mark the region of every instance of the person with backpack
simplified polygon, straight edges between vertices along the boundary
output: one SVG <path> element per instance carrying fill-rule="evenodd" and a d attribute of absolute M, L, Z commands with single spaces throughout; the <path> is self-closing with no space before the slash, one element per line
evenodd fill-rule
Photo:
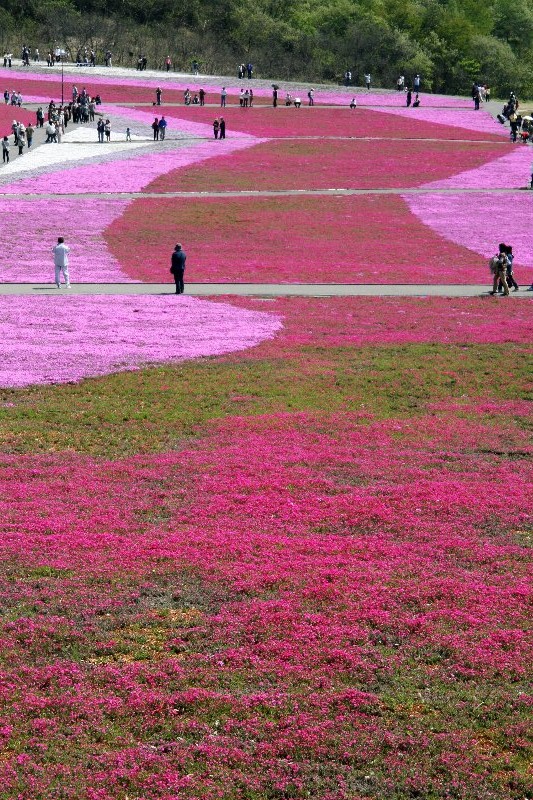
<path fill-rule="evenodd" d="M 514 259 L 513 250 L 512 246 L 505 246 L 505 253 L 507 257 L 508 262 L 506 272 L 507 283 L 508 287 L 513 286 L 515 292 L 519 290 L 519 287 L 514 277 L 513 267 L 513 263 Z M 498 292 L 503 292 L 503 284 L 501 280 L 498 283 Z"/>
<path fill-rule="evenodd" d="M 499 246 L 499 250 L 498 254 L 491 258 L 489 262 L 490 270 L 493 276 L 493 287 L 489 294 L 493 296 L 497 294 L 498 283 L 501 279 L 505 297 L 509 295 L 509 290 L 507 282 L 507 274 L 508 260 L 506 252 L 506 245 L 502 242 Z"/>

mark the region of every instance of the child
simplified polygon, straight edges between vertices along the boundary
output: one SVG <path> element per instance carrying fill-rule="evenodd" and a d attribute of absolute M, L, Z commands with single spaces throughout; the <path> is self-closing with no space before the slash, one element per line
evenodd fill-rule
<path fill-rule="evenodd" d="M 126 130 L 126 141 L 131 141 L 131 131 L 129 127 L 127 127 Z"/>

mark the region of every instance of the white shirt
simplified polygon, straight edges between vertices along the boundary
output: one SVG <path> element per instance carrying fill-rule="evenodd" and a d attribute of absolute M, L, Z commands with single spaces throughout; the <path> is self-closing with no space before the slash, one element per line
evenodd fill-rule
<path fill-rule="evenodd" d="M 70 249 L 66 244 L 62 243 L 58 243 L 53 249 L 54 257 L 54 265 L 63 267 L 68 266 L 69 261 L 68 256 Z"/>

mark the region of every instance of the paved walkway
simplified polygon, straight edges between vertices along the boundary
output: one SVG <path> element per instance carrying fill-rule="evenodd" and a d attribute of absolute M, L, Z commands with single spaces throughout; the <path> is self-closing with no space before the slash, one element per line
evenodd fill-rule
<path fill-rule="evenodd" d="M 376 297 L 385 296 L 408 297 L 469 297 L 488 296 L 489 285 L 458 285 L 388 284 L 300 284 L 250 283 L 188 283 L 186 287 L 186 294 L 194 296 L 236 296 L 279 297 L 293 296 L 306 297 Z M 157 295 L 174 293 L 174 285 L 169 283 L 85 283 L 73 284 L 70 290 L 58 290 L 54 284 L 4 283 L 0 285 L 0 295 L 31 295 L 35 296 L 68 295 Z M 511 294 L 512 297 L 533 299 L 533 293 L 524 288 Z"/>

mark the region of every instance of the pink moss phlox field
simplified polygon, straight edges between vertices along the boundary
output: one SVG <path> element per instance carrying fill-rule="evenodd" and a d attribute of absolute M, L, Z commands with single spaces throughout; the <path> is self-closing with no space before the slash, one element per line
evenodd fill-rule
<path fill-rule="evenodd" d="M 488 278 L 486 260 L 469 251 L 470 240 L 461 247 L 449 241 L 411 213 L 407 204 L 398 195 L 335 195 L 327 197 L 294 196 L 278 197 L 222 197 L 192 198 L 177 203 L 175 198 L 145 198 L 133 200 L 122 215 L 107 228 L 105 235 L 109 248 L 126 273 L 136 280 L 155 282 L 165 279 L 163 266 L 177 234 L 188 244 L 189 281 L 315 283 L 477 283 Z"/>
<path fill-rule="evenodd" d="M 252 147 L 222 155 L 208 162 L 164 174 L 149 185 L 148 192 L 175 191 L 178 187 L 187 191 L 222 191 L 256 189 L 299 189 L 304 190 L 326 188 L 405 188 L 452 175 L 463 169 L 478 167 L 491 159 L 499 158 L 503 147 L 498 143 L 460 143 L 447 141 L 395 140 L 340 140 L 335 142 L 298 139 L 271 141 Z"/>
<path fill-rule="evenodd" d="M 0 282 L 52 282 L 54 277 L 52 248 L 62 234 L 71 246 L 70 269 L 73 282 L 88 282 L 125 281 L 129 280 L 108 250 L 102 235 L 105 228 L 121 215 L 128 201 L 92 199 L 88 202 L 83 199 L 4 199 L 0 200 L 0 234 L 2 241 L 2 265 L 0 269 Z"/>
<path fill-rule="evenodd" d="M 216 355 L 255 346 L 264 339 L 274 335 L 282 327 L 278 316 L 183 296 L 121 296 L 84 297 L 74 296 L 37 298 L 31 297 L 0 297 L 0 334 L 2 341 L 3 355 L 0 367 L 0 387 L 18 387 L 41 383 L 59 383 L 141 367 L 150 364 Z"/>
<path fill-rule="evenodd" d="M 492 303 L 489 298 L 379 298 L 329 298 L 318 303 L 312 298 L 278 298 L 267 303 L 249 298 L 235 298 L 232 302 L 254 310 L 266 308 L 283 318 L 283 329 L 275 339 L 265 342 L 246 357 L 293 357 L 297 349 L 309 347 L 337 348 L 381 345 L 394 346 L 417 343 L 454 344 L 488 344 L 511 343 L 530 346 L 532 338 L 531 308 L 528 302 L 518 302 L 508 305 Z"/>
<path fill-rule="evenodd" d="M 206 89 L 208 102 L 213 102 L 219 99 L 223 80 L 225 80 L 228 96 L 233 99 L 237 98 L 241 89 L 252 87 L 256 98 L 269 101 L 272 99 L 272 89 L 259 85 L 253 80 L 244 84 L 206 75 L 177 78 L 163 74 L 157 77 L 113 77 L 96 73 L 91 70 L 77 73 L 69 71 L 65 81 L 69 90 L 73 84 L 93 90 L 105 95 L 105 99 L 115 102 L 152 97 L 156 87 L 161 86 L 163 90 L 163 99 L 183 101 L 183 91 L 188 88 L 192 91 L 196 91 L 202 86 Z M 387 106 L 401 105 L 405 103 L 405 94 L 394 91 L 364 91 L 348 88 L 321 87 L 315 90 L 315 104 L 348 105 L 352 97 L 356 97 L 358 104 L 364 105 Z M 61 93 L 61 78 L 59 70 L 45 75 L 0 68 L 0 77 L 11 82 L 16 81 L 18 90 L 30 89 L 41 96 L 45 87 L 50 87 L 50 98 L 54 92 L 56 100 Z M 430 107 L 449 107 L 458 108 L 471 107 L 471 102 L 465 98 L 420 92 L 420 97 L 423 105 Z M 289 87 L 293 96 L 301 95 L 303 102 L 307 103 L 307 87 L 302 85 L 301 90 Z M 280 89 L 280 100 L 284 99 L 285 88 Z"/>
<path fill-rule="evenodd" d="M 456 188 L 481 189 L 522 188 L 529 184 L 531 179 L 532 153 L 531 148 L 520 145 L 514 145 L 512 151 L 498 158 L 494 158 L 486 163 L 468 170 L 459 172 L 446 178 L 436 180 L 422 187 L 427 189 Z"/>
<path fill-rule="evenodd" d="M 25 457 L 5 455 L 0 459 L 0 556 L 6 569 L 0 581 L 0 595 L 7 612 L 1 623 L 4 752 L 0 772 L 5 797 L 51 798 L 58 783 L 71 788 L 70 796 L 109 800 L 128 795 L 146 800 L 315 797 L 321 800 L 352 800 L 356 797 L 425 797 L 430 786 L 434 798 L 473 798 L 517 799 L 513 786 L 525 784 L 519 758 L 527 753 L 528 678 L 533 657 L 526 633 L 533 575 L 520 534 L 529 523 L 531 467 L 519 455 L 528 451 L 528 436 L 505 418 L 498 432 L 505 440 L 505 455 L 493 452 L 495 427 L 484 419 L 462 420 L 432 415 L 414 420 L 373 421 L 356 414 L 314 416 L 303 413 L 229 419 L 212 425 L 206 439 L 178 452 L 104 463 L 71 454 Z M 478 696 L 485 697 L 482 714 L 466 713 Z M 498 737 L 492 725 L 503 717 L 509 736 Z M 156 657 L 143 658 L 143 641 L 150 641 Z M 366 780 L 371 794 L 353 794 Z M 146 515 L 160 508 L 164 522 Z"/>
<path fill-rule="evenodd" d="M 168 171 L 182 168 L 221 155 L 233 153 L 254 143 L 251 139 L 239 138 L 215 143 L 200 140 L 159 152 L 146 152 L 141 155 L 136 151 L 129 155 L 121 151 L 117 157 L 90 164 L 70 165 L 31 177 L 26 177 L 0 186 L 0 194 L 22 193 L 41 194 L 49 193 L 51 186 L 59 185 L 63 194 L 76 194 L 84 192 L 97 192 L 124 193 L 142 191 L 154 180 Z M 175 190 L 179 191 L 179 179 Z"/>
<path fill-rule="evenodd" d="M 351 137 L 447 139 L 462 140 L 502 141 L 501 126 L 484 113 L 479 122 L 472 112 L 459 109 L 455 111 L 434 109 L 427 109 L 424 114 L 417 113 L 421 109 L 363 108 L 352 111 L 348 108 L 332 110 L 324 107 L 317 107 L 311 110 L 264 107 L 253 109 L 229 107 L 223 110 L 228 137 L 236 136 L 237 131 L 268 138 L 307 137 Z M 174 108 L 170 107 L 163 110 L 167 119 L 174 117 L 210 125 L 220 109 L 193 107 Z M 142 113 L 146 114 L 146 109 L 138 108 Z"/>
<path fill-rule="evenodd" d="M 528 193 L 517 193 L 495 194 L 486 192 L 463 194 L 459 193 L 425 193 L 404 195 L 404 199 L 413 213 L 426 225 L 445 239 L 481 255 L 487 259 L 497 252 L 499 243 L 503 242 L 512 246 L 515 259 L 515 273 L 518 266 L 527 268 L 516 275 L 517 282 L 523 285 L 531 283 L 533 276 L 533 230 L 531 224 L 533 217 L 533 196 Z"/>
<path fill-rule="evenodd" d="M 483 109 L 479 111 L 460 109 L 449 110 L 437 108 L 411 108 L 403 107 L 401 108 L 374 108 L 375 112 L 395 115 L 410 119 L 415 126 L 417 122 L 429 122 L 436 125 L 451 126 L 461 130 L 466 130 L 483 134 L 490 134 L 496 136 L 508 137 L 508 130 Z M 456 138 L 461 138 L 459 132 Z"/>

